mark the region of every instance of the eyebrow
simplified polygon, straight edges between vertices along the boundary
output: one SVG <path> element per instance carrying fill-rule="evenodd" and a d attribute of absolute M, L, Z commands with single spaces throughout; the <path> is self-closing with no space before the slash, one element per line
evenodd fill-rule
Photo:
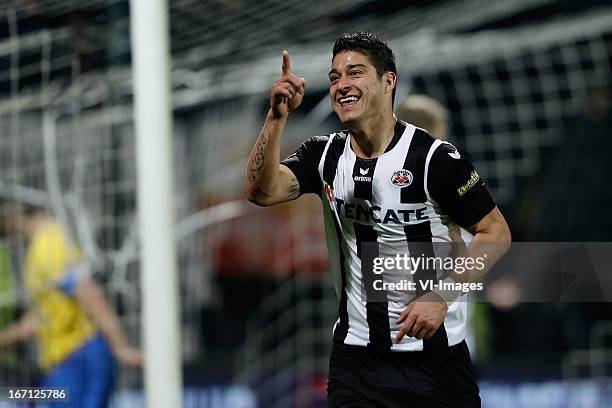
<path fill-rule="evenodd" d="M 346 66 L 347 70 L 348 70 L 359 67 L 360 68 L 366 68 L 366 65 L 364 64 L 351 64 Z M 329 70 L 328 76 L 333 73 L 337 73 L 338 71 L 337 69 L 333 68 Z"/>

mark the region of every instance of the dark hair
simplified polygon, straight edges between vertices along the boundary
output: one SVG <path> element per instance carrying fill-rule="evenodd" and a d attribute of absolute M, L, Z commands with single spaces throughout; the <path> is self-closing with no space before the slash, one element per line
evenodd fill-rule
<path fill-rule="evenodd" d="M 379 77 L 385 73 L 390 71 L 397 75 L 397 70 L 395 62 L 395 57 L 392 51 L 386 43 L 372 33 L 368 32 L 357 31 L 353 33 L 343 33 L 336 41 L 333 48 L 332 59 L 339 53 L 346 51 L 357 51 L 363 53 L 368 59 L 370 63 L 374 66 Z M 393 90 L 392 95 L 392 102 L 394 101 L 397 84 Z"/>

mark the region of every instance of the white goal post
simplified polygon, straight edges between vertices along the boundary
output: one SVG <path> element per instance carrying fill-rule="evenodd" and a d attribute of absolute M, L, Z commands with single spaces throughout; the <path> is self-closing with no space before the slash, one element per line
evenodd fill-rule
<path fill-rule="evenodd" d="M 176 249 L 174 237 L 174 200 L 172 153 L 172 107 L 171 103 L 168 4 L 166 0 L 131 0 L 131 23 L 135 110 L 138 218 L 141 248 L 141 275 L 143 322 L 143 340 L 145 352 L 145 390 L 146 406 L 151 408 L 182 407 L 182 383 L 178 296 L 178 279 Z"/>

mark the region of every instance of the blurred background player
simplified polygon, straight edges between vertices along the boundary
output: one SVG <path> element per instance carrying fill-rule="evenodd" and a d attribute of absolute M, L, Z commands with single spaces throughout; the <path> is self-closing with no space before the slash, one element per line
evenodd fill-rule
<path fill-rule="evenodd" d="M 397 117 L 415 126 L 426 130 L 437 139 L 444 140 L 448 140 L 448 111 L 440 102 L 426 95 L 414 94 L 407 97 L 397 108 Z"/>
<path fill-rule="evenodd" d="M 105 299 L 103 292 L 89 276 L 78 247 L 71 240 L 61 225 L 43 211 L 35 208 L 29 208 L 21 214 L 11 214 L 3 219 L 3 231 L 22 234 L 29 240 L 23 268 L 24 281 L 28 302 L 28 311 L 15 323 L 0 331 L 0 347 L 5 347 L 30 338 L 36 332 L 39 348 L 39 363 L 44 372 L 43 387 L 68 389 L 69 403 L 58 403 L 64 407 L 90 408 L 107 406 L 114 382 L 116 358 L 121 363 L 134 366 L 142 366 L 142 354 L 130 346 L 112 309 Z"/>

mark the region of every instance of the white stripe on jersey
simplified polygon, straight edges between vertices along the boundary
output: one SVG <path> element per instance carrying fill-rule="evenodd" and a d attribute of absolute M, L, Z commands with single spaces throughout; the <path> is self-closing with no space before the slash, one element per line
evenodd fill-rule
<path fill-rule="evenodd" d="M 430 202 L 434 202 L 429 193 L 427 180 L 428 182 L 429 165 L 434 152 L 437 148 L 437 147 L 443 143 L 440 139 L 436 139 L 433 143 L 427 155 L 425 163 L 424 182 L 424 189 L 427 197 Z"/>

